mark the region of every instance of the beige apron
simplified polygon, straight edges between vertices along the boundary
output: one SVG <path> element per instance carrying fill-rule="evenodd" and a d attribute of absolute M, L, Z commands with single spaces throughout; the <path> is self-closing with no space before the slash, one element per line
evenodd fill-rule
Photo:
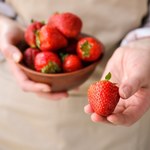
<path fill-rule="evenodd" d="M 103 69 L 102 64 L 105 64 L 107 59 L 120 41 L 129 31 L 140 26 L 142 18 L 144 17 L 147 12 L 147 0 L 88 0 L 84 1 L 78 0 L 24 0 L 7 0 L 17 11 L 25 24 L 28 24 L 32 18 L 40 20 L 47 19 L 49 15 L 57 11 L 61 12 L 70 11 L 75 13 L 81 17 L 83 21 L 83 32 L 94 35 L 104 43 L 106 48 L 106 56 L 93 75 L 85 84 L 81 86 L 79 91 L 70 91 L 70 97 L 61 101 L 57 101 L 57 102 L 49 100 L 41 99 L 31 93 L 25 93 L 21 91 L 8 70 L 6 62 L 1 64 L 0 75 L 0 92 L 1 90 L 0 99 L 0 150 L 148 150 L 150 146 L 150 130 L 149 126 L 150 122 L 150 111 L 143 118 L 130 128 L 109 126 L 110 125 L 95 123 L 91 122 L 90 117 L 83 112 L 83 108 L 87 103 L 87 88 L 91 82 L 100 78 Z"/>

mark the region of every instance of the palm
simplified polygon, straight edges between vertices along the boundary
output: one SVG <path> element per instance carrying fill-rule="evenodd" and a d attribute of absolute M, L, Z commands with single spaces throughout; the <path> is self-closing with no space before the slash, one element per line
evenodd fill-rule
<path fill-rule="evenodd" d="M 149 92 L 144 89 L 142 89 L 129 98 L 125 100 L 124 101 L 121 97 L 120 100 L 117 106 L 116 107 L 116 108 L 113 115 L 114 117 L 116 116 L 120 118 L 118 119 L 121 119 L 123 124 L 128 124 L 126 125 L 131 124 L 139 119 L 147 110 L 150 106 L 150 104 L 147 97 L 150 97 L 148 96 Z M 131 121 L 128 123 L 129 119 Z"/>

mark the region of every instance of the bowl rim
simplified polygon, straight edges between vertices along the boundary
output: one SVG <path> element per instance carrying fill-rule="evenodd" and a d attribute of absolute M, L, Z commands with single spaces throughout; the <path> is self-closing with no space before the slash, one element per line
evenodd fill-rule
<path fill-rule="evenodd" d="M 35 70 L 33 70 L 29 68 L 28 68 L 22 64 L 20 63 L 22 62 L 17 63 L 18 66 L 23 70 L 25 70 L 30 73 L 36 75 L 48 77 L 56 77 L 65 76 L 69 76 L 74 74 L 78 74 L 76 73 L 81 72 L 81 69 L 83 71 L 88 69 L 89 68 L 93 67 L 91 66 L 96 66 L 94 67 L 98 66 L 95 64 L 98 64 L 101 60 L 101 58 L 97 60 L 98 61 L 93 62 L 87 66 L 84 67 L 78 70 L 71 72 L 56 73 L 47 73 L 49 74 L 39 72 Z"/>

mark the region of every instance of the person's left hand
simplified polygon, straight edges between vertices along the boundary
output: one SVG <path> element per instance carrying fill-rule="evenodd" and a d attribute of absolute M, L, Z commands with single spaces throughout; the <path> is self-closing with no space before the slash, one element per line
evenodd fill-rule
<path fill-rule="evenodd" d="M 49 85 L 42 83 L 35 82 L 29 79 L 23 71 L 18 67 L 17 63 L 21 61 L 22 57 L 23 57 L 21 52 L 16 45 L 22 41 L 23 39 L 24 41 L 24 31 L 25 31 L 24 27 L 15 21 L 11 20 L 8 18 L 0 15 L 0 50 L 3 55 L 6 59 L 8 64 L 10 67 L 11 71 L 16 79 L 17 82 L 19 86 L 22 90 L 26 92 L 30 92 L 34 93 L 40 97 L 45 98 L 49 100 L 59 100 L 65 98 L 69 96 L 67 91 L 57 92 L 51 92 L 51 88 Z"/>
<path fill-rule="evenodd" d="M 108 62 L 102 77 L 104 80 L 104 76 L 109 72 L 111 72 L 112 76 L 112 82 L 119 84 L 119 93 L 121 97 L 117 106 L 112 114 L 106 117 L 104 117 L 100 116 L 95 113 L 94 112 L 91 107 L 89 103 L 84 109 L 86 113 L 90 113 L 92 121 L 96 122 L 111 123 L 109 124 L 120 125 L 129 126 L 133 124 L 141 118 L 144 114 L 150 107 L 150 53 L 150 39 L 142 39 L 131 43 L 126 46 L 118 48 L 114 53 Z"/>

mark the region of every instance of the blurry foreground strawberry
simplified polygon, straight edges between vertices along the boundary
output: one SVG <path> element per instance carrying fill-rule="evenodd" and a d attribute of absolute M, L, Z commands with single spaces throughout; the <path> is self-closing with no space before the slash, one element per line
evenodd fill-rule
<path fill-rule="evenodd" d="M 81 30 L 82 26 L 82 22 L 80 18 L 76 15 L 72 13 L 68 12 L 64 12 L 66 13 L 57 13 L 50 17 L 48 23 L 49 26 L 53 26 L 55 27 L 62 33 L 67 37 L 69 38 L 73 38 L 77 37 Z"/>
<path fill-rule="evenodd" d="M 36 43 L 39 49 L 41 49 L 43 51 L 57 51 L 57 50 L 66 46 L 67 46 L 68 41 L 67 40 L 59 30 L 58 30 L 54 27 L 50 27 L 46 25 L 44 25 L 39 31 L 36 36 Z"/>
<path fill-rule="evenodd" d="M 56 73 L 61 71 L 61 61 L 58 56 L 58 55 L 52 52 L 41 52 L 37 54 L 34 61 L 35 69 L 40 72 L 45 73 Z"/>
<path fill-rule="evenodd" d="M 36 48 L 36 33 L 44 24 L 44 22 L 34 21 L 32 21 L 32 22 L 27 28 L 25 32 L 25 40 L 30 47 L 35 48 Z"/>
<path fill-rule="evenodd" d="M 29 68 L 34 69 L 34 62 L 35 56 L 39 53 L 39 49 L 35 48 L 28 48 L 24 51 L 23 56 L 23 58 L 25 63 Z"/>
<path fill-rule="evenodd" d="M 102 52 L 103 48 L 102 43 L 95 39 L 96 38 L 88 37 L 84 37 L 86 38 L 82 38 L 78 41 L 77 48 L 77 52 L 79 57 L 84 61 L 88 62 L 92 62 L 98 60 L 101 55 L 103 51 Z"/>
<path fill-rule="evenodd" d="M 82 63 L 80 59 L 77 55 L 73 54 L 68 54 L 68 55 L 64 57 L 63 66 L 63 71 L 66 72 L 71 72 L 81 69 L 83 67 Z"/>
<path fill-rule="evenodd" d="M 115 83 L 110 82 L 109 79 L 111 78 L 111 74 L 109 73 L 105 78 L 105 80 L 102 80 L 95 83 L 90 86 L 88 90 L 88 100 L 91 106 L 95 113 L 102 116 L 107 116 L 111 114 L 114 110 L 118 102 L 120 97 L 119 94 L 119 89 L 115 84 Z"/>

